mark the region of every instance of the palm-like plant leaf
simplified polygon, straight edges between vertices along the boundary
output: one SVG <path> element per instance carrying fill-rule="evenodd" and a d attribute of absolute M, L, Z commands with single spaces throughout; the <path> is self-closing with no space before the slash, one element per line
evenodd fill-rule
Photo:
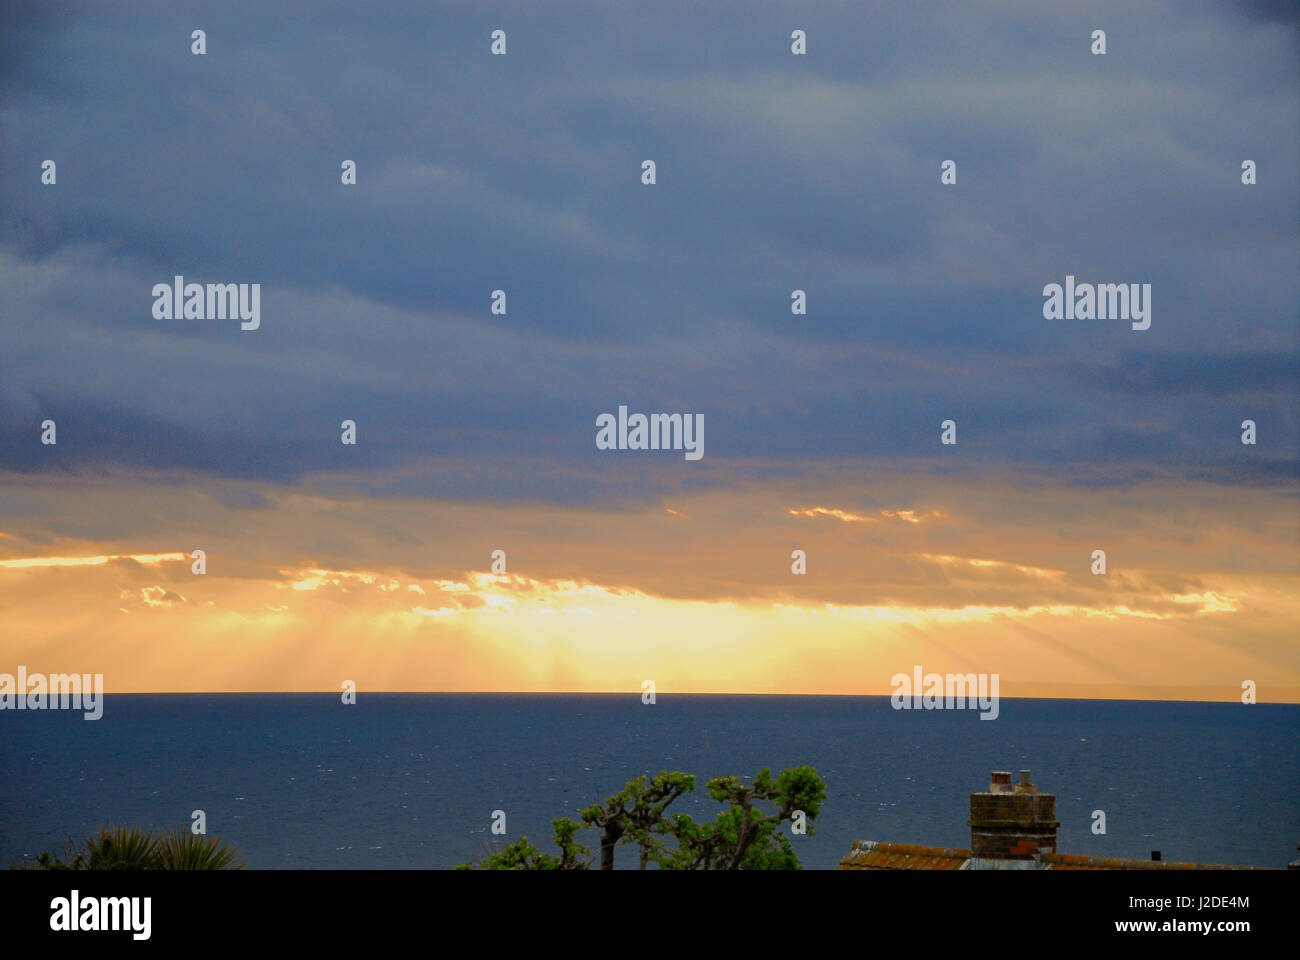
<path fill-rule="evenodd" d="M 243 869 L 243 863 L 235 863 L 240 854 L 237 849 L 222 842 L 219 838 L 196 835 L 187 830 L 179 831 L 174 830 L 162 835 L 158 843 L 155 869 L 172 870 L 234 870 Z"/>
<path fill-rule="evenodd" d="M 135 828 L 114 825 L 101 827 L 99 833 L 85 842 L 84 861 L 87 868 L 94 870 L 140 870 L 153 869 L 158 850 L 158 841 L 151 833 Z"/>

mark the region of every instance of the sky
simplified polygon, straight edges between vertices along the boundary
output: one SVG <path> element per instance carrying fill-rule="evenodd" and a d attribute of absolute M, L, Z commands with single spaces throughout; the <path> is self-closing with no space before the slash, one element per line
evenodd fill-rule
<path fill-rule="evenodd" d="M 1298 45 L 1290 4 L 1166 3 L 700 4 L 249 4 L 34 5 L 0 12 L 0 671 L 103 673 L 109 691 L 441 690 L 672 692 L 886 694 L 898 672 L 998 673 L 1003 695 L 1237 700 L 1249 680 L 1262 701 L 1300 701 L 1300 326 Z M 705 453 L 597 449 L 596 418 L 619 410 L 703 415 Z M 190 283 L 260 283 L 260 328 L 225 319 L 157 319 L 152 288 L 181 274 Z M 1125 319 L 1044 319 L 1045 285 L 1081 282 L 1151 284 L 1151 328 L 1136 332 Z M 794 29 L 806 31 L 807 55 L 790 52 Z M 806 291 L 807 314 L 792 314 L 792 290 Z M 506 55 L 490 53 L 495 29 L 506 31 Z"/>

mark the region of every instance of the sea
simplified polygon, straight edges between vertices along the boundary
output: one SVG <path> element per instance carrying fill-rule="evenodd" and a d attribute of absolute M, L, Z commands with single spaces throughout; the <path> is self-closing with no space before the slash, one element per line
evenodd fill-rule
<path fill-rule="evenodd" d="M 631 695 L 504 694 L 359 694 L 353 705 L 336 694 L 107 695 L 102 718 L 89 722 L 76 710 L 0 712 L 0 868 L 15 865 L 113 822 L 153 829 L 188 828 L 195 810 L 203 810 L 208 832 L 237 846 L 248 869 L 445 869 L 482 857 L 523 836 L 552 853 L 551 823 L 613 794 L 636 776 L 676 770 L 696 775 L 697 789 L 670 809 L 710 821 L 721 808 L 704 790 L 708 778 L 809 765 L 824 779 L 828 796 L 808 835 L 790 838 L 808 869 L 832 869 L 858 839 L 968 848 L 969 793 L 988 789 L 990 771 L 1029 769 L 1037 789 L 1057 795 L 1060 853 L 1147 858 L 1157 849 L 1165 860 L 1282 867 L 1296 858 L 1300 832 L 1300 705 L 1007 699 L 993 721 L 972 710 L 895 711 L 888 697 L 661 695 L 650 705 Z M 635 866 L 635 848 L 622 847 L 618 866 Z M 599 840 L 590 829 L 579 836 L 594 852 Z"/>

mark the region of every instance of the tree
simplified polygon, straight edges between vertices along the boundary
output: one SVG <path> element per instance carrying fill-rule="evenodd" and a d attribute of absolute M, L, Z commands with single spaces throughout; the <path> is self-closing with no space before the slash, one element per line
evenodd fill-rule
<path fill-rule="evenodd" d="M 640 851 L 640 869 L 645 869 L 651 857 L 661 855 L 663 846 L 655 837 L 668 832 L 669 827 L 663 813 L 671 803 L 684 793 L 694 791 L 695 777 L 682 773 L 661 772 L 648 786 L 644 775 L 631 780 L 624 789 L 601 804 L 597 804 L 581 811 L 580 816 L 584 824 L 602 829 L 601 844 L 601 870 L 613 870 L 615 847 L 621 843 L 637 843 Z"/>
<path fill-rule="evenodd" d="M 809 836 L 826 795 L 824 783 L 812 767 L 802 766 L 786 770 L 773 780 L 769 767 L 760 771 L 750 786 L 733 776 L 712 779 L 705 785 L 711 798 L 728 805 L 712 823 L 697 824 L 689 814 L 667 815 L 667 808 L 683 794 L 694 791 L 695 777 L 679 772 L 662 772 L 648 783 L 645 776 L 634 778 L 622 791 L 580 812 L 582 825 L 600 832 L 600 870 L 613 870 L 618 845 L 637 844 L 640 870 L 653 863 L 661 869 L 703 870 L 800 869 L 796 852 L 781 826 L 802 811 Z M 587 849 L 577 844 L 574 836 L 581 827 L 568 819 L 553 820 L 560 857 L 549 856 L 524 839 L 485 859 L 480 866 L 484 869 L 588 869 Z M 758 803 L 770 804 L 773 808 L 765 813 Z M 460 864 L 457 869 L 472 869 L 472 864 Z"/>
<path fill-rule="evenodd" d="M 556 857 L 544 853 L 524 836 L 516 843 L 509 845 L 502 851 L 489 855 L 481 864 L 481 869 L 498 870 L 562 870 L 587 869 L 590 861 L 590 851 L 575 841 L 574 837 L 580 826 L 567 818 L 552 820 L 554 830 L 553 839 L 561 851 L 561 855 Z M 472 863 L 457 864 L 457 870 L 468 870 L 473 868 Z"/>
<path fill-rule="evenodd" d="M 670 830 L 679 843 L 660 865 L 669 869 L 733 870 L 740 869 L 800 869 L 798 859 L 786 834 L 779 829 L 782 823 L 792 820 L 798 810 L 805 814 L 808 836 L 814 833 L 812 825 L 825 799 L 825 785 L 812 767 L 802 766 L 783 771 L 774 782 L 768 767 L 759 772 L 752 786 L 746 786 L 735 777 L 715 778 L 706 785 L 713 800 L 731 804 L 710 824 L 697 825 L 688 815 L 674 815 Z M 772 813 L 764 813 L 755 805 L 755 801 L 769 801 L 777 806 Z"/>

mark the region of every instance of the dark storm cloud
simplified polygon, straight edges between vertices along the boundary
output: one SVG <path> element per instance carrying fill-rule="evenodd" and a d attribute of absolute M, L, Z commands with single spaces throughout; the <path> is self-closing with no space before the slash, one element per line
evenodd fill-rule
<path fill-rule="evenodd" d="M 748 469 L 844 458 L 953 471 L 976 465 L 1027 468 L 1099 484 L 1187 474 L 1234 483 L 1285 483 L 1296 471 L 1296 53 L 1293 25 L 1260 7 L 1038 5 L 1009 3 L 974 11 L 966 5 L 771 5 L 726 13 L 627 6 L 357 5 L 103 8 L 10 18 L 0 128 L 0 337 L 0 466 L 26 471 L 127 467 L 282 480 L 322 471 L 353 470 L 366 488 L 413 492 L 399 468 L 452 455 L 485 465 L 416 484 L 441 495 L 572 500 L 671 488 L 686 470 L 704 484 L 724 481 L 674 457 L 600 456 L 594 449 L 595 415 L 617 408 L 705 413 L 706 464 Z M 254 334 L 222 321 L 154 321 L 149 288 L 179 273 L 198 282 L 261 282 L 263 326 Z M 1070 274 L 1092 282 L 1149 282 L 1155 291 L 1152 330 L 1134 334 L 1123 321 L 1044 321 L 1041 288 Z M 1258 449 L 1235 442 L 1245 417 L 1263 424 Z M 59 421 L 57 452 L 36 443 L 45 416 Z M 337 425 L 357 419 L 361 445 L 342 449 Z M 938 446 L 939 422 L 958 420 L 959 447 Z M 508 30 L 508 56 L 488 56 L 488 33 Z M 789 31 L 807 29 L 810 55 L 790 56 Z M 1088 54 L 1088 33 L 1108 29 L 1107 57 Z M 809 316 L 790 316 L 791 289 L 808 290 Z M 958 186 L 938 185 L 941 160 L 959 162 Z M 358 186 L 339 185 L 341 160 L 358 161 Z M 507 317 L 487 313 L 494 288 L 509 293 Z M 1259 163 L 1259 186 L 1239 184 L 1243 158 Z M 59 162 L 58 186 L 38 183 L 43 159 Z M 639 184 L 641 160 L 658 162 L 658 185 Z M 207 56 L 189 54 L 192 29 L 207 30 Z"/>

